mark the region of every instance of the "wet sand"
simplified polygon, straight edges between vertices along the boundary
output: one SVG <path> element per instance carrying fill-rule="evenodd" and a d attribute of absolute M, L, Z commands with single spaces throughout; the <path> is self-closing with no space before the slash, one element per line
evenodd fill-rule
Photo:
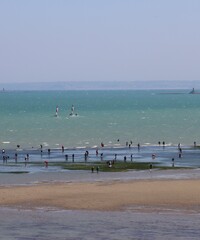
<path fill-rule="evenodd" d="M 94 182 L 50 183 L 40 183 L 35 185 L 25 186 L 0 186 L 0 207 L 14 207 L 26 209 L 44 208 L 49 208 L 79 210 L 93 210 L 108 211 L 123 210 L 132 207 L 160 208 L 167 209 L 195 210 L 195 212 L 200 212 L 200 179 L 167 179 L 169 180 L 157 179 L 151 180 L 130 180 L 126 181 L 118 180 L 112 180 L 100 182 Z"/>

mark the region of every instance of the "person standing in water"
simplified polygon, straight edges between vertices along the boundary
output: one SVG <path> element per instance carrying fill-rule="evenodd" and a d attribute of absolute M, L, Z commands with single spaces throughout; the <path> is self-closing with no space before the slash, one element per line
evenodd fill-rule
<path fill-rule="evenodd" d="M 78 116 L 77 112 L 76 114 L 75 112 L 75 108 L 73 104 L 71 107 L 71 113 L 68 115 L 73 116 Z"/>
<path fill-rule="evenodd" d="M 71 112 L 74 113 L 75 107 L 74 109 L 74 105 L 72 105 L 71 108 Z"/>
<path fill-rule="evenodd" d="M 59 108 L 57 104 L 56 109 L 55 117 L 56 116 L 57 118 L 58 114 Z"/>

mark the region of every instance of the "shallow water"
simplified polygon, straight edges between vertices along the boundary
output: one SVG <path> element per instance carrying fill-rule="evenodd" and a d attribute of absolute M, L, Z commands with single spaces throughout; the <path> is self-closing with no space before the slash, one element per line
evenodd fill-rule
<path fill-rule="evenodd" d="M 102 240 L 106 239 L 111 240 L 118 240 L 125 239 L 129 240 L 142 239 L 146 240 L 159 239 L 169 240 L 174 239 L 180 239 L 185 240 L 191 239 L 195 240 L 199 239 L 200 229 L 199 230 L 200 220 L 200 216 L 194 213 L 174 212 L 153 212 L 149 213 L 132 211 L 115 212 L 81 211 L 64 211 L 38 210 L 30 211 L 26 210 L 4 209 L 0 209 L 0 218 L 1 224 L 0 226 L 1 238 L 5 240 L 31 240 L 36 239 L 40 240 L 55 239 L 61 240 L 65 239 L 74 240 Z"/>
<path fill-rule="evenodd" d="M 179 151 L 177 146 L 141 146 L 139 151 L 137 147 L 129 147 L 119 146 L 115 147 L 109 147 L 99 148 L 99 153 L 97 157 L 96 152 L 96 148 L 79 148 L 67 149 L 63 152 L 59 149 L 51 149 L 51 153 L 49 155 L 47 149 L 43 149 L 43 153 L 41 154 L 39 149 L 30 149 L 6 150 L 4 154 L 0 154 L 0 173 L 11 172 L 28 172 L 32 173 L 39 172 L 58 172 L 67 171 L 58 166 L 49 166 L 47 169 L 45 166 L 45 161 L 48 161 L 48 163 L 63 163 L 67 164 L 72 162 L 72 154 L 74 154 L 74 163 L 85 162 L 84 155 L 87 149 L 89 156 L 86 162 L 110 161 L 115 159 L 115 153 L 116 155 L 116 161 L 124 161 L 124 157 L 126 156 L 126 162 L 135 162 L 139 163 L 146 162 L 152 162 L 153 165 L 170 167 L 174 166 L 179 167 L 185 167 L 200 168 L 200 148 L 196 147 L 182 146 L 182 155 L 179 159 Z M 3 161 L 3 156 L 9 156 L 7 162 Z M 26 154 L 29 153 L 29 160 L 25 161 Z M 15 153 L 18 154 L 16 162 L 15 158 Z M 155 159 L 152 159 L 152 154 L 155 154 Z M 66 162 L 66 155 L 68 156 L 68 160 Z M 132 154 L 132 160 L 130 159 Z M 174 161 L 171 161 L 173 157 Z M 103 157 L 100 155 L 103 154 Z"/>
<path fill-rule="evenodd" d="M 24 174 L 18 174 L 8 173 L 0 174 L 0 185 L 4 186 L 17 185 L 29 185 L 43 183 L 56 183 L 63 182 L 67 183 L 76 182 L 95 182 L 118 181 L 142 180 L 178 179 L 199 179 L 200 173 L 200 169 L 180 169 L 175 170 L 153 170 L 150 172 L 149 170 L 139 171 L 115 172 L 107 172 L 91 173 L 91 171 L 77 171 L 79 170 L 73 171 L 46 171 L 36 172 Z"/>

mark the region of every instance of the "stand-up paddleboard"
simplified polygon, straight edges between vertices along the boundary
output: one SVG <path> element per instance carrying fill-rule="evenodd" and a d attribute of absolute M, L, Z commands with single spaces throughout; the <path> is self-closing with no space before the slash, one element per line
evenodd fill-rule
<path fill-rule="evenodd" d="M 78 115 L 76 112 L 75 114 L 75 108 L 73 104 L 71 107 L 71 113 L 68 115 L 71 117 L 79 116 Z"/>

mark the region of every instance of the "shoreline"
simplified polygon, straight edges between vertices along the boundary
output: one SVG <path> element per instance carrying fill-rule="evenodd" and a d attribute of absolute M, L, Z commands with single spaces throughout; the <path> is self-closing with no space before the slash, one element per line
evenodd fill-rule
<path fill-rule="evenodd" d="M 44 168 L 44 171 L 29 173 L 20 174 L 8 173 L 0 173 L 0 187 L 29 186 L 41 184 L 46 183 L 44 184 L 67 183 L 65 184 L 72 183 L 81 183 L 116 182 L 138 181 L 155 180 L 200 180 L 200 168 L 180 169 L 169 169 L 163 170 L 159 169 L 147 170 L 133 170 L 118 172 L 100 172 L 98 173 L 85 170 L 72 170 L 54 171 L 50 171 Z"/>
<path fill-rule="evenodd" d="M 106 144 L 102 147 L 100 143 L 91 145 L 87 145 L 67 146 L 63 146 L 66 151 L 86 150 L 84 149 L 93 150 L 99 149 L 100 150 L 119 149 L 130 148 L 126 145 L 127 141 L 123 143 L 110 143 Z M 41 148 L 39 143 L 37 146 L 27 146 L 23 147 L 19 145 L 20 147 L 15 146 L 17 145 L 7 146 L 11 143 L 6 142 L 2 142 L 3 145 L 4 143 L 4 148 L 2 145 L 2 149 L 4 149 L 9 152 L 13 152 L 14 151 L 18 152 L 25 151 L 36 151 L 40 152 Z M 178 143 L 167 142 L 163 145 L 161 141 L 159 145 L 158 143 L 142 142 L 144 143 L 139 143 L 141 148 L 152 147 L 152 148 L 157 147 L 161 148 L 165 147 L 176 148 L 178 149 Z M 42 149 L 46 152 L 49 149 L 56 151 L 62 150 L 62 144 L 55 144 L 55 146 L 53 146 L 46 144 L 48 145 L 43 145 Z M 191 149 L 200 148 L 200 144 L 196 144 L 194 147 L 194 143 L 181 143 L 181 147 L 184 148 L 189 148 Z M 138 147 L 138 143 L 134 143 L 130 145 L 131 150 L 132 149 L 137 149 Z"/>

